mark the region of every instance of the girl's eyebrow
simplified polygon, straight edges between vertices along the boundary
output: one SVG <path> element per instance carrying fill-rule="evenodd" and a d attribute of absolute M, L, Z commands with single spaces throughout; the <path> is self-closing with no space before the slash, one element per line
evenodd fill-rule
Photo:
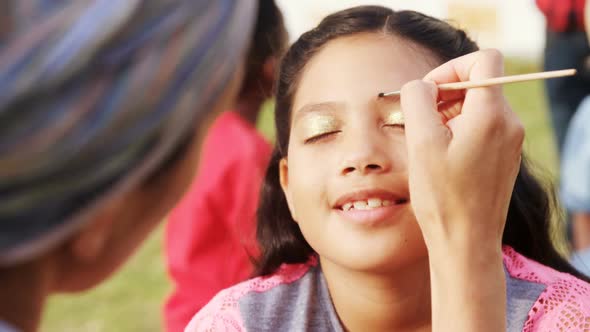
<path fill-rule="evenodd" d="M 315 113 L 327 113 L 335 111 L 344 108 L 344 102 L 331 101 L 327 101 L 329 102 L 313 103 L 305 105 L 295 112 L 293 123 L 297 122 L 301 118 L 309 115 Z"/>
<path fill-rule="evenodd" d="M 400 96 L 398 95 L 394 96 L 384 97 L 377 97 L 377 101 L 378 105 L 384 104 L 385 105 L 400 103 L 401 101 Z"/>
<path fill-rule="evenodd" d="M 293 118 L 293 123 L 296 123 L 299 119 L 314 113 L 326 113 L 339 110 L 343 108 L 345 104 L 344 102 L 332 101 L 326 101 L 328 102 L 313 103 L 307 104 L 303 106 L 296 111 Z M 375 99 L 376 105 L 383 106 L 388 105 L 395 104 L 400 102 L 400 96 L 391 96 L 389 97 L 379 97 Z"/>

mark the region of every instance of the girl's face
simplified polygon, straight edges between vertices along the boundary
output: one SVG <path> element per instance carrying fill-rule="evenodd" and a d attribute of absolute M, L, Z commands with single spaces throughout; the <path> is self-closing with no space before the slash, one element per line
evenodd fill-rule
<path fill-rule="evenodd" d="M 427 253 L 420 230 L 411 209 L 408 182 L 406 145 L 399 99 L 376 97 L 379 92 L 397 90 L 408 81 L 421 78 L 438 64 L 420 48 L 398 38 L 387 35 L 374 33 L 342 37 L 327 43 L 305 66 L 293 102 L 288 157 L 282 160 L 280 168 L 281 182 L 293 217 L 308 242 L 324 261 L 354 270 L 381 272 L 391 272 L 409 264 L 426 261 Z"/>

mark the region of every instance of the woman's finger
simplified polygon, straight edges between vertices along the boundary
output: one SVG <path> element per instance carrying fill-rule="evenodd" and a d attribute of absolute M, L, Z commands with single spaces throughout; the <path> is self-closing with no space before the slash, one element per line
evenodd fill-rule
<path fill-rule="evenodd" d="M 425 144 L 431 144 L 436 145 L 441 144 L 448 145 L 448 129 L 445 125 L 438 110 L 437 99 L 437 90 L 434 83 L 420 80 L 416 80 L 408 83 L 403 86 L 401 91 L 401 106 L 405 121 L 406 133 L 406 138 L 409 146 L 420 144 L 420 142 L 429 141 Z"/>
<path fill-rule="evenodd" d="M 498 50 L 492 49 L 485 50 L 474 52 L 452 60 L 436 68 L 426 75 L 423 79 L 433 81 L 437 84 L 471 81 L 477 81 L 490 78 L 503 76 L 503 56 Z M 439 91 L 439 100 L 454 100 L 466 96 L 467 91 L 484 91 L 485 94 L 490 93 L 496 95 L 501 93 L 501 86 L 480 89 L 445 91 Z"/>

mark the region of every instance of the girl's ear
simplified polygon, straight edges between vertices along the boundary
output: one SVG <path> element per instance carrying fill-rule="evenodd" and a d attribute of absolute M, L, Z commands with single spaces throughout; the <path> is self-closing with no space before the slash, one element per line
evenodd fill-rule
<path fill-rule="evenodd" d="M 72 237 L 70 241 L 70 253 L 73 258 L 85 264 L 90 263 L 102 255 L 104 250 L 108 250 L 107 245 L 112 234 L 113 223 L 117 220 L 115 216 L 108 207 L 98 217 Z"/>
<path fill-rule="evenodd" d="M 278 63 L 278 58 L 274 57 L 269 57 L 269 58 L 265 60 L 262 68 L 262 72 L 266 81 L 274 82 Z"/>
<path fill-rule="evenodd" d="M 291 193 L 289 189 L 288 166 L 288 162 L 287 158 L 282 158 L 279 163 L 279 178 L 281 187 L 286 198 L 287 203 L 292 216 L 294 221 L 298 221 L 296 216 Z"/>
<path fill-rule="evenodd" d="M 275 77 L 278 61 L 277 57 L 268 57 L 264 62 L 261 69 L 260 76 L 258 80 L 259 88 L 263 89 L 264 96 L 268 98 L 272 97 L 273 93 L 273 87 L 275 83 Z"/>

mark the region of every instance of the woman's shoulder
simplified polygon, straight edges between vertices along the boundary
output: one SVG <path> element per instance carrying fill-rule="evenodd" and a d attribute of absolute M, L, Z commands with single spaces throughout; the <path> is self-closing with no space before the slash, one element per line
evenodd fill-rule
<path fill-rule="evenodd" d="M 590 284 L 569 274 L 557 271 L 521 255 L 509 247 L 504 247 L 504 262 L 508 273 L 511 279 L 519 280 L 539 286 L 528 312 L 524 325 L 523 331 L 585 331 L 590 329 Z"/>
<path fill-rule="evenodd" d="M 295 283 L 305 277 L 311 269 L 317 265 L 317 259 L 311 258 L 308 262 L 300 264 L 283 264 L 275 273 L 268 276 L 257 277 L 243 282 L 221 291 L 204 307 L 195 315 L 185 330 L 186 332 L 209 331 L 246 331 L 248 322 L 244 321 L 244 316 L 243 311 L 253 309 L 262 310 L 263 303 L 253 306 L 247 306 L 250 308 L 243 308 L 244 304 L 253 301 L 260 301 L 259 297 L 265 295 L 270 296 L 276 299 L 275 293 L 280 289 Z M 286 297 L 285 300 L 291 300 Z"/>

